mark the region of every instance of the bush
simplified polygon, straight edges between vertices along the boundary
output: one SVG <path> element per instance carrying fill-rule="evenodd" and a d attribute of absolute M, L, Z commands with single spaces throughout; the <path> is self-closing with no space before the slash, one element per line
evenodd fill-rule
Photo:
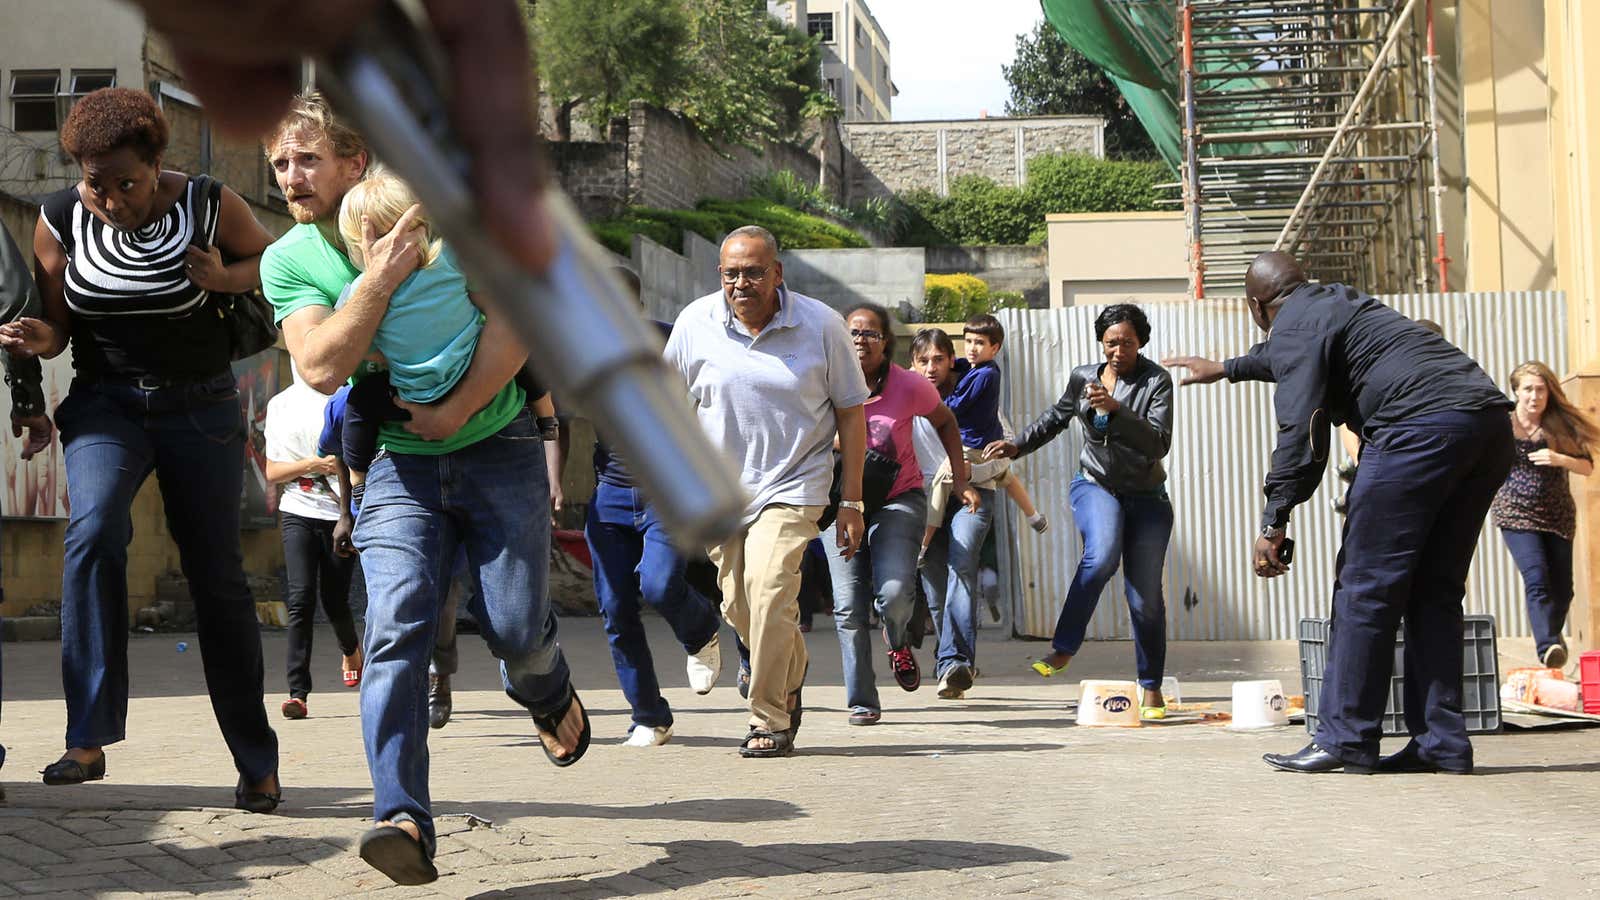
<path fill-rule="evenodd" d="M 781 249 L 854 248 L 870 246 L 857 232 L 818 217 L 799 212 L 782 204 L 766 200 L 724 201 L 705 200 L 694 210 L 671 210 L 642 207 L 631 208 L 619 217 L 590 224 L 591 231 L 604 246 L 626 257 L 631 251 L 632 235 L 641 234 L 675 251 L 681 249 L 685 231 L 692 232 L 714 242 L 733 229 L 748 224 L 760 225 L 775 233 Z"/>
<path fill-rule="evenodd" d="M 926 190 L 912 190 L 898 197 L 906 224 L 892 237 L 895 246 L 939 246 L 1001 244 L 1044 244 L 1046 214 L 1057 213 L 1146 211 L 1155 209 L 1162 192 L 1155 187 L 1169 176 L 1162 163 L 1097 159 L 1079 153 L 1036 157 L 1029 164 L 1026 187 L 1003 187 L 982 176 L 962 176 L 951 182 L 949 196 L 942 197 Z"/>
<path fill-rule="evenodd" d="M 922 312 L 924 321 L 933 322 L 963 322 L 975 315 L 989 312 L 991 308 L 991 295 L 986 282 L 970 274 L 950 274 L 946 275 L 925 275 L 925 294 Z"/>

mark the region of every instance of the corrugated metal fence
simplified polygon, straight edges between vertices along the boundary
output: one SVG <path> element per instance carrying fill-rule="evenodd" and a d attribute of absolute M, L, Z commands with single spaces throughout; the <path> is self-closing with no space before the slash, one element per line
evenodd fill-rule
<path fill-rule="evenodd" d="M 1276 431 L 1270 385 L 1221 383 L 1177 389 L 1173 446 L 1167 465 L 1176 521 L 1164 575 L 1169 637 L 1175 640 L 1293 640 L 1300 617 L 1327 615 L 1341 523 L 1329 503 L 1345 489 L 1331 463 L 1316 496 L 1295 511 L 1291 532 L 1296 541 L 1297 562 L 1286 576 L 1266 582 L 1251 575 L 1249 556 L 1263 500 L 1261 489 Z M 1049 637 L 1081 552 L 1081 541 L 1072 519 L 1068 495 L 1083 437 L 1075 426 L 1017 467 L 1037 506 L 1051 518 L 1052 526 L 1044 536 L 1020 528 L 1014 507 L 1006 502 L 1000 517 L 1004 577 L 1018 634 Z M 1440 322 L 1446 337 L 1477 360 L 1499 384 L 1522 361 L 1539 358 L 1561 373 L 1567 365 L 1564 298 L 1559 292 L 1387 296 L 1382 299 L 1406 315 Z M 1008 335 L 1002 361 L 1006 379 L 1005 413 L 1019 430 L 1059 397 L 1073 366 L 1102 359 L 1092 328 L 1098 307 L 1009 311 L 999 315 Z M 1144 307 L 1152 323 L 1152 343 L 1142 351 L 1154 361 L 1176 353 L 1220 359 L 1242 353 L 1261 336 L 1238 299 Z M 1486 526 L 1469 582 L 1466 610 L 1494 614 L 1501 636 L 1529 634 L 1519 575 L 1496 530 Z M 1091 639 L 1116 639 L 1131 635 L 1120 573 L 1106 590 L 1090 627 Z"/>

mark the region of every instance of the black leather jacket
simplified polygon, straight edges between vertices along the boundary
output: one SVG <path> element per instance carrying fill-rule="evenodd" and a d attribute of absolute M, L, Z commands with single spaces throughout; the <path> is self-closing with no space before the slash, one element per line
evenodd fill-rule
<path fill-rule="evenodd" d="M 1024 430 L 1017 442 L 1020 457 L 1048 443 L 1076 418 L 1080 418 L 1086 440 L 1079 458 L 1083 469 L 1094 481 L 1112 493 L 1151 492 L 1164 484 L 1166 476 L 1161 462 L 1171 447 L 1173 382 L 1167 370 L 1141 355 L 1131 375 L 1118 381 L 1112 394 L 1122 407 L 1111 415 L 1105 433 L 1092 426 L 1096 412 L 1082 396 L 1087 385 L 1099 379 L 1106 363 L 1089 364 L 1073 369 L 1064 395 Z"/>
<path fill-rule="evenodd" d="M 0 323 L 9 323 L 23 317 L 42 317 L 42 306 L 26 261 L 7 230 L 0 226 Z M 11 386 L 13 416 L 36 416 L 46 413 L 42 389 L 42 371 L 38 359 L 15 357 L 0 350 L 4 365 L 6 383 Z"/>

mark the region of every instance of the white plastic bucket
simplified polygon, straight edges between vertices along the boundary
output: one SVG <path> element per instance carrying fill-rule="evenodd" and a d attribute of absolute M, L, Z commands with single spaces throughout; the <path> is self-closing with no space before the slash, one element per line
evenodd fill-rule
<path fill-rule="evenodd" d="M 1077 724 L 1081 726 L 1098 727 L 1137 727 L 1141 725 L 1138 701 L 1138 686 L 1133 682 L 1121 681 L 1085 680 L 1080 683 L 1080 697 L 1077 715 Z"/>
<path fill-rule="evenodd" d="M 1232 683 L 1232 721 L 1229 727 L 1238 730 L 1248 730 L 1275 727 L 1288 724 L 1287 703 L 1280 680 L 1262 680 L 1258 681 L 1241 681 Z"/>

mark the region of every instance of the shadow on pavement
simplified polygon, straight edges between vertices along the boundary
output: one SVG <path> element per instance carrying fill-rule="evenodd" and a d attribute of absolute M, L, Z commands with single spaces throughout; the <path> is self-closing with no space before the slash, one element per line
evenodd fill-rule
<path fill-rule="evenodd" d="M 1483 776 L 1522 774 L 1540 774 L 1574 772 L 1600 772 L 1600 762 L 1545 765 L 1478 766 L 1474 770 L 1474 775 Z"/>
<path fill-rule="evenodd" d="M 902 840 L 812 844 L 802 843 L 747 845 L 731 841 L 685 841 L 640 845 L 661 847 L 666 856 L 641 867 L 620 874 L 545 882 L 473 895 L 473 900 L 545 896 L 576 891 L 599 895 L 632 895 L 642 891 L 641 879 L 661 886 L 650 893 L 688 887 L 728 877 L 766 878 L 774 875 L 812 873 L 826 876 L 890 874 L 918 871 L 955 870 L 1029 862 L 1063 862 L 1072 859 L 1068 855 L 1024 846 L 994 843 L 932 840 Z"/>
<path fill-rule="evenodd" d="M 804 818 L 809 814 L 799 805 L 787 801 L 752 798 L 719 798 L 715 799 L 683 800 L 633 806 L 617 806 L 554 802 L 550 803 L 513 801 L 460 803 L 435 801 L 434 816 L 469 814 L 496 822 L 525 817 L 568 818 L 587 818 L 613 820 L 649 820 L 718 823 L 751 823 L 774 822 Z"/>

